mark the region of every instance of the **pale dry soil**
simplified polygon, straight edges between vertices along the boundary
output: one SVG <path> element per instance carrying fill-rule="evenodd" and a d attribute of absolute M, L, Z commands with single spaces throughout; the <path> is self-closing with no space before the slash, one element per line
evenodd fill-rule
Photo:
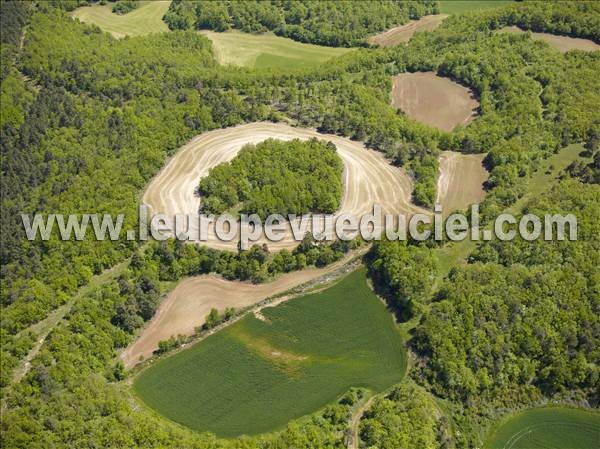
<path fill-rule="evenodd" d="M 269 138 L 285 140 L 317 138 L 334 143 L 344 164 L 343 178 L 345 189 L 340 208 L 336 213 L 334 219 L 345 213 L 352 214 L 360 219 L 363 214 L 372 213 L 374 204 L 381 205 L 383 213 L 397 214 L 402 213 L 409 215 L 425 211 L 411 203 L 412 181 L 402 168 L 391 166 L 381 152 L 366 149 L 363 143 L 334 135 L 320 133 L 313 129 L 297 128 L 281 123 L 260 122 L 207 132 L 193 139 L 180 150 L 151 182 L 144 193 L 142 201 L 149 206 L 151 214 L 166 214 L 172 218 L 177 214 L 198 214 L 200 199 L 194 192 L 201 178 L 208 175 L 209 169 L 234 158 L 242 147 L 249 143 L 256 144 Z M 216 237 L 214 222 L 208 228 L 206 241 L 199 240 L 200 230 L 195 222 L 190 227 L 191 241 L 201 243 L 216 249 L 237 251 L 238 240 L 222 241 Z M 282 241 L 269 241 L 262 237 L 257 243 L 267 243 L 271 250 L 290 249 L 299 244 L 293 237 L 289 222 Z M 334 235 L 334 226 L 321 220 L 312 231 L 314 235 L 322 235 L 330 231 Z M 301 219 L 297 218 L 293 222 L 298 224 Z"/>
<path fill-rule="evenodd" d="M 239 309 L 254 305 L 269 297 L 279 294 L 338 270 L 356 254 L 352 254 L 335 263 L 323 268 L 310 268 L 282 275 L 272 282 L 261 284 L 252 284 L 248 282 L 228 281 L 217 275 L 204 275 L 187 278 L 180 282 L 162 302 L 154 317 L 141 331 L 138 337 L 120 356 L 126 368 L 131 368 L 139 362 L 141 356 L 145 359 L 151 356 L 157 348 L 160 341 L 178 335 L 192 335 L 197 327 L 201 326 L 212 308 L 222 312 L 229 307 Z M 291 297 L 286 295 L 265 306 L 271 307 Z M 260 314 L 260 308 L 256 311 Z"/>
<path fill-rule="evenodd" d="M 448 132 L 459 126 L 465 126 L 474 119 L 479 103 L 469 89 L 447 78 L 438 76 L 433 72 L 415 72 L 413 73 L 403 73 L 393 77 L 392 98 L 392 106 L 401 110 L 408 116 L 416 120 Z"/>
<path fill-rule="evenodd" d="M 448 16 L 447 14 L 426 15 L 418 20 L 412 20 L 406 24 L 395 27 L 373 36 L 368 39 L 369 43 L 383 47 L 395 46 L 399 44 L 408 42 L 416 32 L 425 31 L 432 31 L 439 27 L 440 25 Z"/>
<path fill-rule="evenodd" d="M 551 34 L 547 33 L 531 32 L 532 38 L 546 42 L 552 47 L 563 53 L 573 50 L 594 51 L 600 50 L 600 45 L 599 45 L 591 40 Z M 515 26 L 501 28 L 499 32 L 514 33 L 520 34 L 527 32 Z"/>
<path fill-rule="evenodd" d="M 440 155 L 439 162 L 439 174 L 437 186 L 437 196 L 436 203 L 443 205 L 443 215 L 447 216 L 451 213 L 458 210 L 463 211 L 471 204 L 480 203 L 485 197 L 485 193 L 483 183 L 489 178 L 489 172 L 483 167 L 483 161 L 486 155 L 484 154 L 463 154 L 449 151 L 445 151 Z"/>

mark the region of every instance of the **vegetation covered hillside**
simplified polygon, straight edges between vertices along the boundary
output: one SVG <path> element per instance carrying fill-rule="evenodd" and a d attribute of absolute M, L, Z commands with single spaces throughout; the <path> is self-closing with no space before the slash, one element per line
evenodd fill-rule
<path fill-rule="evenodd" d="M 218 214 L 235 208 L 246 214 L 256 214 L 263 219 L 272 214 L 280 214 L 284 216 L 290 214 L 301 215 L 309 212 L 322 213 L 334 213 L 339 207 L 343 193 L 342 173 L 343 169 L 343 162 L 336 153 L 335 145 L 315 140 L 304 142 L 297 139 L 289 142 L 270 139 L 255 145 L 246 145 L 231 162 L 226 162 L 210 170 L 209 175 L 200 181 L 199 192 L 203 196 L 201 208 L 204 212 Z"/>
<path fill-rule="evenodd" d="M 252 70 L 218 65 L 210 40 L 195 31 L 199 21 L 222 17 L 230 27 L 258 31 L 268 29 L 297 39 L 333 45 L 359 45 L 368 34 L 437 9 L 436 3 L 363 4 L 355 15 L 349 2 L 210 2 L 209 18 L 189 2 L 174 2 L 167 18 L 174 31 L 121 39 L 73 19 L 66 13 L 81 2 L 56 1 L 44 2 L 0 1 L 1 186 L 1 338 L 2 445 L 9 448 L 88 447 L 167 448 L 341 448 L 356 437 L 382 447 L 419 441 L 425 447 L 482 448 L 488 431 L 505 414 L 551 402 L 588 409 L 598 409 L 600 326 L 598 142 L 600 119 L 600 52 L 571 51 L 563 54 L 525 34 L 513 35 L 496 32 L 507 25 L 597 40 L 599 4 L 591 2 L 521 2 L 496 9 L 448 17 L 436 31 L 417 33 L 408 44 L 389 48 L 362 48 L 320 65 L 295 69 Z M 322 245 L 307 237 L 294 251 L 271 252 L 261 246 L 239 253 L 215 251 L 174 241 L 141 243 L 131 240 L 60 240 L 55 232 L 48 241 L 26 239 L 20 214 L 125 213 L 124 229 L 137 229 L 137 205 L 147 183 L 186 141 L 206 131 L 253 121 L 282 121 L 356 139 L 405 169 L 414 180 L 414 202 L 430 208 L 435 200 L 439 153 L 444 150 L 486 154 L 487 196 L 481 206 L 485 221 L 514 206 L 517 213 L 572 213 L 578 217 L 578 241 L 494 241 L 463 246 L 452 243 L 380 242 L 366 256 L 371 282 L 397 315 L 399 328 L 407 339 L 411 367 L 404 382 L 369 402 L 368 393 L 354 390 L 271 433 L 227 441 L 177 425 L 141 404 L 129 387 L 135 373 L 126 372 L 118 355 L 155 314 L 162 297 L 184 276 L 214 273 L 228 280 L 266 281 L 279 273 L 332 263 L 357 244 L 344 242 Z M 450 133 L 416 122 L 390 106 L 391 78 L 399 73 L 430 70 L 470 87 L 481 104 L 475 121 Z M 562 172 L 544 161 L 567 154 L 569 168 Z M 566 145 L 582 143 L 581 151 L 565 151 Z"/>
<path fill-rule="evenodd" d="M 424 15 L 437 13 L 437 5 L 434 1 L 424 0 L 409 2 L 390 0 L 362 2 L 354 1 L 343 2 L 306 0 L 289 2 L 271 1 L 205 1 L 174 0 L 165 19 L 171 29 L 209 29 L 221 32 L 234 28 L 249 33 L 272 31 L 276 34 L 299 41 L 329 46 L 367 46 L 365 38 L 369 35 L 406 22 L 410 19 L 417 19 Z"/>

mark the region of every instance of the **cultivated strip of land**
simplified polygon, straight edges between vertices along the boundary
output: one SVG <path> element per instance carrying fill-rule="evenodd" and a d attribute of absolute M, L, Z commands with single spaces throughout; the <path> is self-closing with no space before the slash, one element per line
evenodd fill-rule
<path fill-rule="evenodd" d="M 210 168 L 232 159 L 246 143 L 255 144 L 270 138 L 285 140 L 318 138 L 334 143 L 344 164 L 344 180 L 345 190 L 340 209 L 335 213 L 335 218 L 345 213 L 358 217 L 373 212 L 373 205 L 380 204 L 383 212 L 393 214 L 405 213 L 411 215 L 418 212 L 427 212 L 411 203 L 412 181 L 405 171 L 388 163 L 383 153 L 366 149 L 363 143 L 330 134 L 322 134 L 313 129 L 298 128 L 279 123 L 259 122 L 208 132 L 193 139 L 180 150 L 151 182 L 144 193 L 142 200 L 154 214 L 164 213 L 173 218 L 177 214 L 198 214 L 200 199 L 195 193 L 200 179 L 208 174 Z M 200 242 L 217 249 L 237 250 L 237 240 L 227 242 L 217 239 L 212 223 L 208 228 L 208 240 Z M 298 242 L 294 239 L 289 225 L 284 239 L 277 242 L 260 239 L 259 244 L 266 243 L 271 250 L 296 247 Z M 199 228 L 192 225 L 190 231 L 193 241 L 198 241 Z M 333 229 L 332 225 L 327 226 L 321 221 L 315 232 Z"/>
<path fill-rule="evenodd" d="M 425 31 L 433 31 L 449 16 L 446 14 L 427 15 L 417 20 L 412 20 L 406 24 L 395 27 L 373 36 L 368 39 L 369 43 L 383 47 L 395 46 L 399 44 L 408 42 L 416 32 Z"/>
<path fill-rule="evenodd" d="M 462 211 L 472 204 L 479 204 L 485 197 L 485 191 L 482 184 L 488 179 L 489 173 L 482 164 L 486 154 L 465 154 L 449 151 L 445 151 L 440 155 L 439 162 L 439 176 L 437 186 L 437 196 L 436 203 L 443 205 L 443 215 L 446 216 L 453 212 L 458 210 Z"/>
<path fill-rule="evenodd" d="M 352 49 L 329 47 L 302 43 L 270 33 L 256 34 L 249 34 L 234 30 L 223 32 L 204 30 L 200 32 L 212 41 L 216 58 L 222 65 L 231 65 L 255 68 L 275 68 L 288 69 L 308 67 L 318 65 L 330 59 L 346 53 Z"/>
<path fill-rule="evenodd" d="M 305 289 L 318 283 L 330 281 L 332 276 L 345 272 L 341 269 L 351 260 L 365 252 L 365 247 L 358 252 L 351 253 L 339 261 L 324 268 L 309 268 L 299 271 L 282 275 L 272 282 L 260 284 L 236 281 L 228 281 L 217 275 L 205 275 L 187 278 L 179 283 L 176 287 L 162 302 L 154 317 L 141 331 L 137 339 L 120 355 L 126 368 L 133 368 L 140 360 L 149 358 L 157 348 L 160 341 L 179 335 L 191 336 L 198 327 L 205 323 L 206 317 L 213 307 L 222 313 L 228 307 L 239 309 L 261 303 L 265 300 L 301 286 Z M 294 295 L 289 295 L 275 299 L 276 303 L 289 299 Z M 256 309 L 259 314 L 263 307 L 269 307 L 274 305 L 267 302 Z"/>
<path fill-rule="evenodd" d="M 464 126 L 473 120 L 479 104 L 469 89 L 447 78 L 437 76 L 434 72 L 415 72 L 413 73 L 402 73 L 393 77 L 392 98 L 392 106 L 398 108 L 411 118 L 445 131 L 451 131 L 459 125 Z"/>
<path fill-rule="evenodd" d="M 169 31 L 168 27 L 162 19 L 170 5 L 171 1 L 156 1 L 141 2 L 140 6 L 127 14 L 121 15 L 112 12 L 113 4 L 87 6 L 78 8 L 72 12 L 72 17 L 76 18 L 85 23 L 93 24 L 117 38 L 122 38 L 126 36 L 138 36 L 153 33 Z"/>
<path fill-rule="evenodd" d="M 577 38 L 566 36 L 552 34 L 548 33 L 530 32 L 533 39 L 540 40 L 547 43 L 552 47 L 563 53 L 573 50 L 594 51 L 600 50 L 600 45 L 588 39 Z M 500 29 L 501 32 L 516 34 L 522 34 L 527 32 L 516 26 L 511 26 Z"/>

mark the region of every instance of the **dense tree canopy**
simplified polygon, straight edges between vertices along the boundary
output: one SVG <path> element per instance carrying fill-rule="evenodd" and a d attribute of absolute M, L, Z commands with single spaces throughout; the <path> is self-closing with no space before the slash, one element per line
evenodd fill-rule
<path fill-rule="evenodd" d="M 587 142 L 588 151 L 596 151 L 600 118 L 600 52 L 571 51 L 563 55 L 529 36 L 497 33 L 499 27 L 510 25 L 597 39 L 598 6 L 592 2 L 528 2 L 491 11 L 448 18 L 435 33 L 418 33 L 409 44 L 387 49 L 360 49 L 316 69 L 259 72 L 217 66 L 209 40 L 191 30 L 116 40 L 95 27 L 79 23 L 54 6 L 70 10 L 79 1 L 0 2 L 1 16 L 2 270 L 1 314 L 3 408 L 2 431 L 6 447 L 166 447 L 177 441 L 178 447 L 340 447 L 349 407 L 341 403 L 290 425 L 279 434 L 218 443 L 212 435 L 191 433 L 139 408 L 134 413 L 115 355 L 133 339 L 132 332 L 153 315 L 163 293 L 183 276 L 216 271 L 229 279 L 264 280 L 277 273 L 330 263 L 350 248 L 346 244 L 318 245 L 309 238 L 296 250 L 270 254 L 261 246 L 239 254 L 219 253 L 174 242 L 152 244 L 141 250 L 131 241 L 26 241 L 19 213 L 86 212 L 126 213 L 125 227 L 134 227 L 139 194 L 150 179 L 185 140 L 206 130 L 260 120 L 283 120 L 364 141 L 368 147 L 382 152 L 414 176 L 416 201 L 429 206 L 434 199 L 439 149 L 484 153 L 491 173 L 483 212 L 490 218 L 527 193 L 529 179 L 541 160 L 571 142 Z M 481 447 L 481 429 L 472 425 L 500 411 L 567 396 L 589 404 L 598 403 L 598 265 L 598 193 L 596 159 L 572 166 L 552 193 L 529 204 L 528 211 L 577 213 L 581 239 L 576 242 L 490 242 L 477 247 L 469 265 L 456 267 L 447 279 L 433 283 L 435 248 L 384 242 L 374 248 L 373 279 L 387 286 L 395 307 L 410 305 L 418 324 L 410 344 L 416 356 L 412 377 L 430 392 L 447 399 L 458 431 L 454 434 L 457 447 Z M 478 119 L 451 134 L 428 128 L 389 107 L 392 74 L 429 69 L 469 86 L 481 103 Z M 371 28 L 346 26 L 361 16 L 345 11 L 338 21 L 304 21 L 306 26 L 288 28 L 314 42 L 354 45 L 369 33 L 391 24 L 363 1 L 365 14 L 378 19 Z M 31 326 L 68 301 L 74 302 L 71 311 L 52 330 L 22 381 L 9 386 L 13 369 L 37 341 Z M 384 422 L 400 423 L 424 409 L 418 404 L 402 410 L 403 401 L 387 397 L 369 418 L 374 431 Z M 75 295 L 96 274 L 131 256 L 131 262 L 119 278 Z M 405 437 L 365 431 L 364 438 L 381 446 Z M 204 21 L 214 16 L 233 21 L 229 3 L 220 2 Z M 171 28 L 196 28 L 199 17 L 194 6 L 184 17 L 189 21 Z M 231 27 L 253 27 L 251 15 L 242 11 Z M 389 15 L 395 24 L 428 11 Z M 305 7 L 303 18 L 317 5 L 312 2 L 289 2 Z M 170 11 L 176 16 L 187 3 L 177 2 Z M 422 430 L 423 438 L 434 442 L 431 430 Z"/>
<path fill-rule="evenodd" d="M 200 181 L 199 192 L 202 196 L 201 208 L 203 212 L 219 214 L 234 209 L 247 214 L 256 214 L 263 219 L 272 214 L 280 214 L 284 216 L 291 214 L 300 215 L 310 212 L 331 214 L 339 208 L 343 192 L 342 174 L 343 164 L 332 142 L 325 143 L 314 139 L 308 141 L 294 140 L 285 142 L 273 139 L 269 139 L 256 145 L 245 145 L 234 159 L 211 169 L 208 175 Z"/>
<path fill-rule="evenodd" d="M 251 33 L 272 31 L 279 35 L 291 38 L 298 41 L 330 46 L 366 46 L 365 38 L 369 35 L 406 22 L 410 19 L 417 19 L 424 15 L 437 13 L 437 5 L 435 1 L 423 0 L 415 1 L 381 0 L 365 2 L 357 1 L 332 1 L 300 0 L 283 2 L 279 1 L 193 0 L 174 0 L 164 19 L 171 29 L 188 29 L 192 28 L 209 29 L 222 32 L 232 28 Z"/>

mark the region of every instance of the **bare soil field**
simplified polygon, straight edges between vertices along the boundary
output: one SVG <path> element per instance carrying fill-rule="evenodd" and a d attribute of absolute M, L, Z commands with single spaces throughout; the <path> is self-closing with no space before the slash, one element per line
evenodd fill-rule
<path fill-rule="evenodd" d="M 465 210 L 470 204 L 479 203 L 485 198 L 485 192 L 483 188 L 483 183 L 488 179 L 489 174 L 482 164 L 486 154 L 464 154 L 448 151 L 446 151 L 441 154 L 439 161 L 439 166 L 440 172 L 437 187 L 437 196 L 436 203 L 443 205 L 443 215 L 446 216 L 457 210 Z"/>
<path fill-rule="evenodd" d="M 379 34 L 373 36 L 368 39 L 369 43 L 383 47 L 395 46 L 399 44 L 408 42 L 416 32 L 423 31 L 433 31 L 449 16 L 446 14 L 437 14 L 425 16 L 418 20 L 413 20 L 408 23 L 388 30 Z"/>
<path fill-rule="evenodd" d="M 196 137 L 183 147 L 151 182 L 144 194 L 142 200 L 154 214 L 163 213 L 173 218 L 176 214 L 197 214 L 201 202 L 195 191 L 200 179 L 208 174 L 210 168 L 232 159 L 246 143 L 255 144 L 269 138 L 285 140 L 318 138 L 333 142 L 345 165 L 344 174 L 345 190 L 341 206 L 335 215 L 349 213 L 359 217 L 367 213 L 372 213 L 374 204 L 381 205 L 383 213 L 399 214 L 404 213 L 411 215 L 418 212 L 427 212 L 411 203 L 412 181 L 402 169 L 390 165 L 382 153 L 366 149 L 363 143 L 334 135 L 322 134 L 313 129 L 295 128 L 285 124 L 261 122 L 212 131 Z M 216 249 L 237 250 L 237 241 L 221 241 L 216 236 L 213 223 L 208 228 L 208 240 L 200 242 Z M 288 231 L 283 240 L 276 242 L 260 239 L 259 244 L 267 243 L 271 250 L 296 247 L 298 243 L 293 237 L 288 222 Z M 321 220 L 312 233 L 316 235 L 334 227 L 326 224 Z M 198 241 L 199 231 L 196 227 L 190 226 L 193 241 Z"/>
<path fill-rule="evenodd" d="M 571 50 L 596 51 L 600 50 L 600 46 L 591 40 L 558 35 L 546 33 L 531 32 L 533 39 L 541 40 L 548 43 L 552 47 L 563 53 L 565 53 Z M 515 26 L 501 28 L 500 32 L 513 33 L 517 33 L 521 34 L 527 32 Z"/>
<path fill-rule="evenodd" d="M 400 109 L 410 117 L 429 125 L 445 131 L 452 131 L 456 126 L 468 124 L 474 117 L 479 104 L 469 89 L 447 78 L 437 76 L 434 72 L 417 72 L 413 73 L 403 73 L 393 77 L 392 98 L 392 106 Z"/>
<path fill-rule="evenodd" d="M 334 272 L 348 262 L 354 255 L 354 253 L 335 263 L 323 268 L 310 268 L 286 274 L 269 283 L 261 284 L 226 280 L 216 275 L 205 275 L 187 278 L 179 283 L 175 288 L 162 302 L 154 317 L 142 330 L 139 336 L 120 356 L 128 370 L 140 361 L 140 356 L 148 359 L 157 348 L 160 341 L 178 335 L 192 335 L 197 327 L 203 325 L 212 307 L 222 312 L 228 307 L 241 308 L 250 306 L 270 297 Z M 267 306 L 271 307 L 289 298 L 284 297 Z"/>

